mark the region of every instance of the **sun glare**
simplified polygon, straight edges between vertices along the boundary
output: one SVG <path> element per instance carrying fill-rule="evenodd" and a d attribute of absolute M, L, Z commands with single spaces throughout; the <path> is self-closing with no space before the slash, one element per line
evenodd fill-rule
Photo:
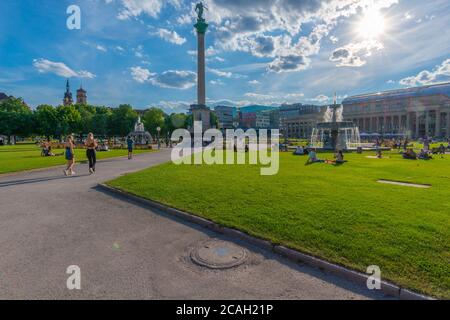
<path fill-rule="evenodd" d="M 357 25 L 357 32 L 360 37 L 367 39 L 372 39 L 377 38 L 383 34 L 385 30 L 385 19 L 383 15 L 378 10 L 374 8 L 375 9 L 368 9 L 364 12 L 363 16 Z"/>

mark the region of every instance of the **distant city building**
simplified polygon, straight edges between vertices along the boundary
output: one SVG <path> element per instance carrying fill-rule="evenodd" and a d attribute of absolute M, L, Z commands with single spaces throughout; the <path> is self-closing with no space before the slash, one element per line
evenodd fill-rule
<path fill-rule="evenodd" d="M 256 116 L 255 125 L 256 129 L 269 129 L 270 127 L 270 111 L 258 111 L 260 112 L 256 112 Z"/>
<path fill-rule="evenodd" d="M 255 128 L 256 126 L 256 112 L 240 112 L 240 119 L 239 124 L 240 128 L 245 129 Z"/>
<path fill-rule="evenodd" d="M 368 134 L 395 135 L 402 135 L 417 138 L 428 136 L 429 137 L 446 137 L 450 136 L 450 82 L 440 84 L 404 89 L 359 95 L 347 98 L 343 101 L 344 111 L 344 119 L 352 121 L 359 126 L 360 132 Z"/>
<path fill-rule="evenodd" d="M 82 85 L 80 85 L 80 87 L 77 91 L 77 104 L 87 105 L 87 93 L 82 87 Z"/>
<path fill-rule="evenodd" d="M 280 125 L 280 111 L 278 107 L 277 109 L 276 109 L 269 111 L 270 121 L 270 128 L 273 129 L 279 129 Z"/>
<path fill-rule="evenodd" d="M 233 129 L 234 127 L 234 114 L 235 108 L 227 106 L 216 106 L 215 109 L 215 113 L 217 117 L 218 121 L 218 129 Z"/>
<path fill-rule="evenodd" d="M 66 85 L 66 93 L 65 91 L 63 102 L 64 106 L 68 106 L 73 104 L 73 100 L 71 90 L 70 92 L 70 87 L 69 80 L 67 80 Z"/>
<path fill-rule="evenodd" d="M 301 138 L 308 139 L 311 137 L 313 129 L 317 123 L 323 121 L 324 111 L 325 113 L 325 107 L 321 107 L 316 105 L 306 105 L 299 103 L 298 104 L 286 105 L 282 105 L 279 110 L 279 128 L 281 133 L 287 138 Z"/>

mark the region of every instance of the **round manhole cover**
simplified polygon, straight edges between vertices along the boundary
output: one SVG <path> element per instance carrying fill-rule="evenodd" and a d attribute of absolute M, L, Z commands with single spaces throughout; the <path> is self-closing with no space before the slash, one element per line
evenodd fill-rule
<path fill-rule="evenodd" d="M 238 266 L 244 263 L 247 257 L 247 250 L 232 243 L 219 240 L 211 240 L 209 241 L 203 242 L 192 250 L 190 255 L 192 260 L 197 264 L 212 269 L 225 269 Z"/>

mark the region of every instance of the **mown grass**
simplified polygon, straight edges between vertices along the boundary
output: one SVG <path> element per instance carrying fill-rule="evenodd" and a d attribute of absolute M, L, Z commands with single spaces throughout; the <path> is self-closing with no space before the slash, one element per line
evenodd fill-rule
<path fill-rule="evenodd" d="M 66 163 L 64 156 L 48 157 L 41 157 L 41 149 L 33 144 L 19 144 L 12 146 L 0 146 L 0 174 L 16 172 L 21 171 L 48 167 L 62 165 Z M 98 152 L 97 157 L 99 160 L 109 158 L 124 156 L 128 155 L 127 150 L 112 150 L 108 152 Z M 85 150 L 81 149 L 75 149 L 75 157 L 77 162 L 87 160 Z M 61 154 L 65 151 L 61 149 L 56 149 L 52 151 L 56 154 Z M 143 152 L 148 152 L 148 150 L 135 150 L 136 155 Z"/>
<path fill-rule="evenodd" d="M 259 166 L 247 165 L 176 165 L 169 163 L 122 177 L 107 184 L 159 202 L 202 216 L 224 225 L 240 229 L 250 234 L 306 252 L 363 272 L 371 265 L 378 265 L 381 269 L 383 278 L 414 290 L 441 298 L 450 298 L 450 157 L 428 161 L 404 160 L 393 151 L 387 159 L 370 159 L 365 156 L 374 154 L 350 154 L 345 157 L 349 162 L 341 166 L 322 164 L 305 165 L 306 158 L 282 153 L 279 174 L 274 176 L 261 176 Z M 385 179 L 433 185 L 430 189 L 421 189 L 376 183 L 380 179 Z M 328 154 L 320 154 L 320 158 L 332 157 Z"/>

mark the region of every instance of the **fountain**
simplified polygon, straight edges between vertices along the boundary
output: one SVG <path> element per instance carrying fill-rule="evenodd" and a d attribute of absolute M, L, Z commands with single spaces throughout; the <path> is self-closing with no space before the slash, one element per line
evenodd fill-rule
<path fill-rule="evenodd" d="M 359 128 L 351 121 L 343 121 L 343 106 L 335 103 L 332 105 L 327 107 L 324 117 L 324 122 L 316 124 L 318 125 L 313 130 L 311 140 L 310 147 L 325 150 L 344 150 L 342 151 L 355 150 L 361 146 Z"/>
<path fill-rule="evenodd" d="M 136 145 L 145 145 L 151 142 L 152 141 L 152 137 L 149 132 L 145 131 L 145 129 L 144 125 L 141 121 L 141 119 L 139 116 L 138 120 L 135 125 L 134 129 L 135 130 L 128 135 L 128 136 L 132 137 Z"/>

